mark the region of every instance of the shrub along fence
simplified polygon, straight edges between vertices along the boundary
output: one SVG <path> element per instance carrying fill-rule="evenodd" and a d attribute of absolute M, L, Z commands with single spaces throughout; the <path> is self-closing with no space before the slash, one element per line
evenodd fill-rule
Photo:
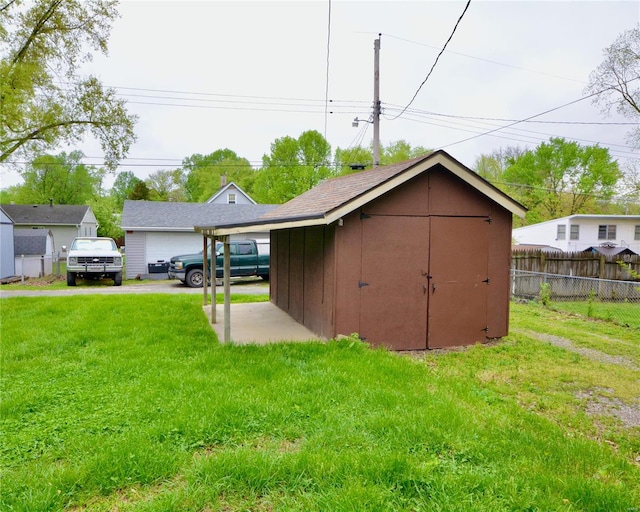
<path fill-rule="evenodd" d="M 640 273 L 640 255 L 629 255 L 607 256 L 596 253 L 586 252 L 567 252 L 519 251 L 512 251 L 512 269 L 519 271 L 575 277 L 596 278 L 600 279 L 634 281 L 633 274 L 626 271 L 619 262 L 623 262 L 626 267 L 630 267 L 636 274 Z"/>

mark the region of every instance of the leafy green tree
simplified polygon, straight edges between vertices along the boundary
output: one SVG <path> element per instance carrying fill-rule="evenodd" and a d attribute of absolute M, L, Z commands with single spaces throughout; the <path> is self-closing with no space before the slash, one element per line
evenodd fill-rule
<path fill-rule="evenodd" d="M 608 47 L 604 51 L 604 59 L 590 75 L 586 92 L 597 94 L 592 101 L 602 107 L 603 112 L 608 113 L 614 110 L 626 117 L 640 121 L 640 23 L 633 28 L 624 32 Z M 629 141 L 635 148 L 640 148 L 640 127 L 636 127 L 629 135 Z"/>
<path fill-rule="evenodd" d="M 181 183 L 181 179 L 182 173 L 180 169 L 174 170 L 161 170 L 151 173 L 146 181 L 150 194 L 150 199 L 156 201 L 172 201 L 177 202 L 184 201 L 185 197 L 184 190 Z"/>
<path fill-rule="evenodd" d="M 151 193 L 147 185 L 144 181 L 140 180 L 135 183 L 133 190 L 129 195 L 127 199 L 134 200 L 150 200 Z"/>
<path fill-rule="evenodd" d="M 83 154 L 77 151 L 67 154 L 63 152 L 58 155 L 47 155 L 39 156 L 20 173 L 25 182 L 18 189 L 17 198 L 19 203 L 24 203 L 47 204 L 51 198 L 57 204 L 86 204 L 94 197 L 100 195 L 104 171 L 82 163 Z"/>
<path fill-rule="evenodd" d="M 361 146 L 358 146 L 344 150 L 340 148 L 336 148 L 335 160 L 335 164 L 338 174 L 348 174 L 365 169 L 370 169 L 373 165 L 373 142 L 368 149 Z M 403 140 L 399 140 L 389 143 L 387 146 L 381 145 L 380 152 L 380 165 L 388 165 L 411 159 L 431 152 L 432 151 L 421 146 L 412 147 L 409 143 Z"/>
<path fill-rule="evenodd" d="M 27 160 L 65 143 L 71 144 L 79 141 L 89 132 L 99 141 L 104 152 L 107 169 L 114 170 L 116 164 L 128 151 L 135 138 L 133 128 L 137 117 L 128 114 L 124 100 L 117 99 L 115 89 L 105 88 L 96 77 L 80 77 L 79 70 L 81 65 L 92 58 L 91 50 L 106 54 L 111 23 L 117 17 L 116 0 L 34 0 L 25 4 L 19 1 L 10 1 L 0 8 L 0 153 L 0 163 L 19 155 Z"/>
<path fill-rule="evenodd" d="M 247 193 L 251 195 L 255 173 L 248 159 L 240 157 L 232 150 L 225 148 L 216 151 L 208 155 L 195 154 L 183 160 L 183 172 L 186 177 L 184 184 L 186 199 L 193 202 L 204 202 L 221 188 L 221 176 L 226 176 L 227 183 L 233 181 Z"/>
<path fill-rule="evenodd" d="M 550 219 L 572 214 L 586 212 L 594 207 L 596 199 L 608 199 L 612 197 L 621 174 L 617 162 L 612 160 L 607 149 L 596 145 L 584 147 L 573 141 L 567 141 L 562 138 L 551 138 L 549 142 L 543 142 L 534 150 L 529 150 L 512 160 L 504 173 L 504 177 L 513 191 L 513 195 L 530 208 L 527 220 L 531 222 Z"/>
<path fill-rule="evenodd" d="M 87 203 L 91 206 L 98 223 L 98 228 L 97 232 L 98 236 L 104 236 L 116 239 L 123 237 L 125 232 L 120 228 L 121 218 L 121 210 L 118 206 L 115 198 L 111 196 L 97 196 Z"/>
<path fill-rule="evenodd" d="M 133 172 L 129 171 L 123 171 L 118 174 L 110 191 L 110 196 L 114 199 L 116 207 L 120 210 L 122 210 L 123 204 L 126 199 L 128 199 L 133 192 L 137 183 L 141 181 L 140 179 L 135 176 Z"/>
<path fill-rule="evenodd" d="M 334 174 L 331 165 L 331 146 L 319 132 L 313 130 L 303 132 L 297 139 L 287 136 L 275 140 L 271 145 L 271 154 L 263 156 L 263 167 L 257 174 L 254 187 L 254 198 L 259 202 L 276 204 L 285 202 L 310 189 L 323 180 Z"/>
<path fill-rule="evenodd" d="M 522 154 L 525 150 L 518 147 L 509 146 L 495 150 L 489 154 L 482 154 L 476 158 L 473 168 L 474 171 L 487 180 L 500 187 L 504 186 L 504 173 L 510 162 Z"/>
<path fill-rule="evenodd" d="M 372 167 L 373 159 L 372 151 L 361 146 L 356 146 L 356 147 L 344 149 L 336 148 L 334 160 L 337 174 L 343 175 L 348 174 Z"/>
<path fill-rule="evenodd" d="M 389 143 L 387 146 L 382 145 L 380 153 L 380 165 L 389 165 L 395 163 L 402 162 L 431 152 L 432 151 L 421 146 L 412 147 L 408 142 L 402 140 Z"/>
<path fill-rule="evenodd" d="M 18 196 L 21 185 L 14 185 L 4 189 L 0 189 L 0 204 L 4 204 L 17 203 L 18 201 Z"/>

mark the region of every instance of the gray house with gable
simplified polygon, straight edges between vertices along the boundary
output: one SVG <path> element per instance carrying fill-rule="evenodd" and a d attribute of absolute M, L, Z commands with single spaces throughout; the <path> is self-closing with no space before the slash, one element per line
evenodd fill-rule
<path fill-rule="evenodd" d="M 97 236 L 98 222 L 90 206 L 84 205 L 58 205 L 52 203 L 48 204 L 1 204 L 3 211 L 12 219 L 16 229 L 45 229 L 51 231 L 53 238 L 53 252 L 61 252 L 63 246 L 69 247 L 75 237 L 84 236 Z"/>

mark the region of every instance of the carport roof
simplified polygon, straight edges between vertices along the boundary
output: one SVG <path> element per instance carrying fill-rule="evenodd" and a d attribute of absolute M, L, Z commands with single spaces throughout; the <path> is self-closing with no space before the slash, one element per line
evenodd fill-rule
<path fill-rule="evenodd" d="M 194 228 L 206 235 L 226 235 L 251 231 L 258 228 L 262 230 L 281 229 L 317 225 L 328 225 L 342 217 L 420 174 L 441 165 L 479 191 L 514 214 L 524 217 L 526 208 L 453 158 L 446 152 L 439 150 L 407 161 L 356 173 L 327 180 L 308 191 L 269 212 L 252 222 L 235 222 L 226 224 L 219 222 L 215 225 L 208 225 L 201 220 Z"/>

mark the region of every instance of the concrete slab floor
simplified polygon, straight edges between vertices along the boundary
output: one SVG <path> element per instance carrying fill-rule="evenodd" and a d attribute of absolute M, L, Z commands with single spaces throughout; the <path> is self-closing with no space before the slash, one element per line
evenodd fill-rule
<path fill-rule="evenodd" d="M 231 304 L 231 338 L 233 344 L 264 344 L 285 341 L 327 341 L 296 321 L 286 313 L 270 302 L 260 302 L 256 303 L 247 303 Z M 224 307 L 221 303 L 216 306 L 216 324 L 211 324 L 211 305 L 202 306 L 208 321 L 216 333 L 220 342 L 224 343 Z"/>

